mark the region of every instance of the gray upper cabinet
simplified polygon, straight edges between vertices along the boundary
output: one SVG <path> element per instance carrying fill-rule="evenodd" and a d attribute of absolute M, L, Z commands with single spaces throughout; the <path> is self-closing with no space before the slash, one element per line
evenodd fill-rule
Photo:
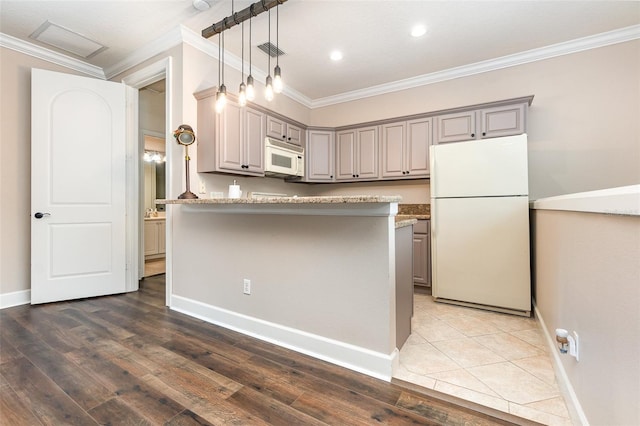
<path fill-rule="evenodd" d="M 335 135 L 334 131 L 308 130 L 307 134 L 306 143 L 306 172 L 305 181 L 310 182 L 330 182 L 334 181 L 334 171 L 335 145 L 334 141 Z"/>
<path fill-rule="evenodd" d="M 526 117 L 525 113 L 527 106 L 524 102 L 520 104 L 496 107 L 483 109 L 478 112 L 480 124 L 480 138 L 486 138 L 508 136 L 525 133 L 526 125 L 525 121 Z"/>
<path fill-rule="evenodd" d="M 382 179 L 421 178 L 429 176 L 429 145 L 431 144 L 432 118 L 423 118 L 408 121 L 386 124 L 381 127 L 382 161 Z"/>
<path fill-rule="evenodd" d="M 210 89 L 196 94 L 198 100 L 197 159 L 197 172 L 220 172 L 256 176 L 264 176 L 264 149 L 265 115 L 260 111 L 247 107 L 241 107 L 233 100 L 229 99 L 223 111 L 219 114 L 215 112 L 215 90 Z"/>
<path fill-rule="evenodd" d="M 436 117 L 436 130 L 435 141 L 437 144 L 462 141 L 475 139 L 476 135 L 476 111 L 467 111 L 465 112 L 461 112 L 443 115 Z"/>
<path fill-rule="evenodd" d="M 266 136 L 285 141 L 286 142 L 300 146 L 303 146 L 304 142 L 304 132 L 302 128 L 298 126 L 280 119 L 271 115 L 267 115 L 266 120 Z"/>
<path fill-rule="evenodd" d="M 514 135 L 526 133 L 526 117 L 528 104 L 530 99 L 526 101 L 484 108 L 475 110 L 451 113 L 435 117 L 436 122 L 434 140 L 437 144 L 470 140 Z"/>
<path fill-rule="evenodd" d="M 388 178 L 405 177 L 407 168 L 406 161 L 406 122 L 401 122 L 383 125 L 381 130 L 382 160 L 382 178 Z"/>
<path fill-rule="evenodd" d="M 375 180 L 379 178 L 379 153 L 378 126 L 371 126 L 336 133 L 336 180 L 342 181 L 369 180 Z"/>

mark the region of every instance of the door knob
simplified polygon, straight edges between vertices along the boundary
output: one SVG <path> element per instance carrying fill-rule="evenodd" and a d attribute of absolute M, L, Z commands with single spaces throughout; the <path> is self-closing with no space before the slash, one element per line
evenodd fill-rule
<path fill-rule="evenodd" d="M 36 219 L 40 219 L 46 216 L 50 216 L 50 213 L 46 213 L 38 212 L 34 214 L 34 216 Z"/>

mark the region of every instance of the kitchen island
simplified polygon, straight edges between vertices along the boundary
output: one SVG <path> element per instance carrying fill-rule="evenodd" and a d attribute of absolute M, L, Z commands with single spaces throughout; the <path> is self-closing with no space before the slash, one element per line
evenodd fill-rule
<path fill-rule="evenodd" d="M 400 196 L 340 196 L 335 197 L 277 197 L 228 199 L 158 200 L 159 204 L 170 204 L 172 252 L 170 272 L 172 284 L 169 304 L 171 308 L 222 326 L 389 381 L 398 360 L 396 336 L 396 216 Z M 402 237 L 408 245 L 412 244 L 410 238 Z M 414 221 L 407 221 L 399 225 L 411 225 Z"/>

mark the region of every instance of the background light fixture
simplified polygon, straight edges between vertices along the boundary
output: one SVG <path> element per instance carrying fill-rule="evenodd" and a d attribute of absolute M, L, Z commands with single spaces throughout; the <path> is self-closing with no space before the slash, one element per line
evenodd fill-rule
<path fill-rule="evenodd" d="M 279 43 L 279 2 L 276 8 L 276 66 L 274 69 L 273 89 L 275 93 L 281 93 L 283 89 L 283 83 L 281 75 L 281 69 L 279 66 L 279 58 L 280 54 Z"/>
<path fill-rule="evenodd" d="M 241 38 L 241 64 L 242 62 L 241 69 L 241 82 L 239 88 L 239 95 L 238 100 L 241 107 L 246 106 L 247 100 L 246 86 L 244 82 L 244 21 L 241 26 L 242 35 Z"/>
<path fill-rule="evenodd" d="M 226 104 L 226 95 L 227 97 L 226 87 L 224 84 L 224 34 L 220 32 L 219 39 L 219 74 L 218 72 L 219 80 L 219 88 L 216 95 L 215 109 L 217 113 L 221 113 L 223 111 Z M 222 78 L 222 83 L 220 82 Z"/>
<path fill-rule="evenodd" d="M 269 101 L 273 100 L 274 92 L 271 75 L 269 73 L 266 78 L 265 85 L 265 100 Z M 268 14 L 268 44 L 271 45 L 270 40 L 270 25 L 271 21 L 270 14 L 270 8 Z M 268 69 L 270 73 L 270 61 L 271 55 L 268 55 Z"/>
<path fill-rule="evenodd" d="M 335 50 L 330 53 L 330 59 L 334 61 L 338 61 L 342 59 L 343 57 L 343 56 L 342 52 L 338 50 Z"/>
<path fill-rule="evenodd" d="M 253 4 L 249 8 L 251 14 L 249 20 L 250 21 L 249 28 L 249 57 L 250 67 L 249 74 L 247 78 L 246 93 L 246 97 L 248 101 L 253 101 L 255 98 L 255 91 L 254 80 L 252 76 L 252 26 L 253 8 Z"/>
<path fill-rule="evenodd" d="M 417 25 L 413 27 L 411 31 L 411 35 L 414 37 L 419 37 L 425 34 L 426 32 L 426 27 L 423 25 Z"/>

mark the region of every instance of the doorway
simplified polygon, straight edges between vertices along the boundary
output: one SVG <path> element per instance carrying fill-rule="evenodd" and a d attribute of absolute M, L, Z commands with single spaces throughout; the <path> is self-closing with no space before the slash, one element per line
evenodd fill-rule
<path fill-rule="evenodd" d="M 166 79 L 162 79 L 144 87 L 139 90 L 138 124 L 143 152 L 142 160 L 143 180 L 140 203 L 144 208 L 143 231 L 144 261 L 143 277 L 146 278 L 165 273 L 166 267 L 166 247 L 165 240 L 166 228 L 165 205 L 155 203 L 155 199 L 164 199 L 166 191 L 166 112 L 166 101 L 165 97 L 166 87 Z"/>

